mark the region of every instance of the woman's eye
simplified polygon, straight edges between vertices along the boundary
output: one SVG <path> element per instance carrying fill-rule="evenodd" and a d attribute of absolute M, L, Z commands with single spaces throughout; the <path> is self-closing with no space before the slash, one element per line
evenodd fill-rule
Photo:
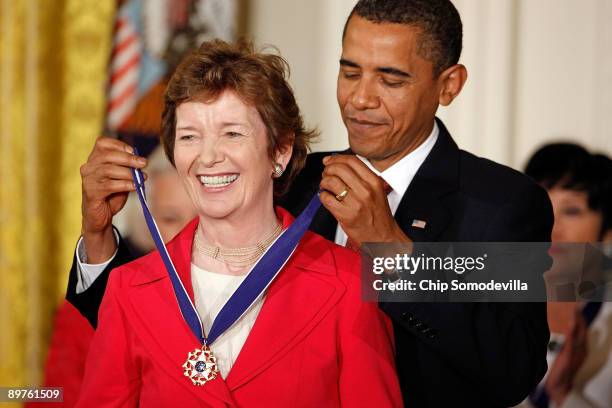
<path fill-rule="evenodd" d="M 227 132 L 226 135 L 232 138 L 241 136 L 243 135 L 237 132 Z"/>
<path fill-rule="evenodd" d="M 185 141 L 189 141 L 194 139 L 195 136 L 193 135 L 181 135 L 180 137 L 179 135 L 179 140 Z"/>

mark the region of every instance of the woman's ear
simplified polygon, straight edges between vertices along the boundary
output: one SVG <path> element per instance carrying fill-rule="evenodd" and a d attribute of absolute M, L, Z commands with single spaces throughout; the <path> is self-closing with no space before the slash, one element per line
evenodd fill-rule
<path fill-rule="evenodd" d="M 274 156 L 274 161 L 273 165 L 277 163 L 282 167 L 282 171 L 285 171 L 290 160 L 292 155 L 293 144 L 295 137 L 293 133 L 287 142 L 281 145 L 277 146 Z"/>

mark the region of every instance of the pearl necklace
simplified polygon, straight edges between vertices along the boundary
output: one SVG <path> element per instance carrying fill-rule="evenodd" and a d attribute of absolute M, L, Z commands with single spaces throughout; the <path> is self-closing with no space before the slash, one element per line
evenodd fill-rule
<path fill-rule="evenodd" d="M 282 230 L 282 225 L 278 223 L 275 229 L 261 241 L 254 245 L 246 247 L 236 248 L 223 248 L 206 244 L 202 242 L 200 236 L 201 231 L 199 225 L 194 238 L 195 249 L 203 255 L 208 256 L 234 267 L 246 267 L 252 265 L 261 257 L 268 247 L 280 234 Z"/>

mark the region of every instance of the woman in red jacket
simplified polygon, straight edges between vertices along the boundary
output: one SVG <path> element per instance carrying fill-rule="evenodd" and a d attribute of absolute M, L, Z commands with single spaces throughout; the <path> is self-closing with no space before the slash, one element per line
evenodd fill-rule
<path fill-rule="evenodd" d="M 162 143 L 199 214 L 167 247 L 167 258 L 163 248 L 113 271 L 99 313 L 99 324 L 91 346 L 78 406 L 146 406 L 271 407 L 402 406 L 394 365 L 392 328 L 375 303 L 365 303 L 360 300 L 359 255 L 305 230 L 319 203 L 316 196 L 302 215 L 295 220 L 283 209 L 273 207 L 273 198 L 284 192 L 303 165 L 312 133 L 306 130 L 286 76 L 286 62 L 279 56 L 254 52 L 249 45 L 231 45 L 218 40 L 205 43 L 181 64 L 167 86 L 162 127 Z"/>

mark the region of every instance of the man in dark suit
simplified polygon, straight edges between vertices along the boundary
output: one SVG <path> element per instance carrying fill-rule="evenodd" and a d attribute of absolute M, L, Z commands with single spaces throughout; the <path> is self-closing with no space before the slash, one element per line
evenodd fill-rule
<path fill-rule="evenodd" d="M 458 13 L 449 1 L 359 1 L 345 26 L 337 94 L 343 119 L 348 131 L 351 155 L 312 154 L 288 197 L 287 207 L 298 213 L 308 198 L 320 188 L 323 205 L 310 228 L 337 243 L 435 241 L 458 242 L 549 241 L 552 224 L 551 206 L 544 191 L 518 172 L 460 150 L 442 123 L 433 119 L 439 104 L 448 105 L 459 93 L 467 77 L 466 69 L 457 63 L 461 49 L 461 23 Z M 515 405 L 532 390 L 546 371 L 545 357 L 548 335 L 544 303 L 481 304 L 403 303 L 380 304 L 394 322 L 397 352 L 397 365 L 406 405 L 421 407 L 487 407 Z M 389 195 L 384 191 L 387 184 L 393 189 Z"/>
<path fill-rule="evenodd" d="M 362 0 L 355 6 L 345 26 L 337 93 L 343 120 L 347 128 L 351 154 L 329 156 L 324 153 L 312 153 L 284 203 L 296 215 L 320 188 L 323 206 L 310 228 L 338 244 L 357 245 L 363 242 L 499 241 L 549 241 L 552 224 L 552 211 L 546 193 L 527 178 L 508 168 L 459 150 L 441 121 L 434 119 L 438 105 L 449 105 L 460 92 L 467 77 L 467 69 L 458 63 L 461 50 L 462 26 L 458 13 L 449 0 Z M 397 348 L 396 362 L 406 405 L 418 407 L 503 407 L 519 403 L 539 381 L 546 370 L 545 356 L 548 337 L 545 305 L 537 303 L 388 303 L 380 305 L 393 321 Z M 110 200 L 130 188 L 118 182 L 130 180 L 121 166 L 138 165 L 120 144 L 103 140 L 111 156 L 96 147 L 83 173 L 84 197 L 83 252 L 93 264 L 109 259 L 117 248 L 109 222 L 117 207 Z M 131 259 L 120 244 L 117 254 L 88 289 L 73 290 L 82 280 L 77 262 L 73 265 L 67 298 L 95 324 L 98 305 L 103 293 L 108 270 Z M 98 175 L 112 173 L 113 184 Z M 108 188 L 93 188 L 104 182 Z"/>

